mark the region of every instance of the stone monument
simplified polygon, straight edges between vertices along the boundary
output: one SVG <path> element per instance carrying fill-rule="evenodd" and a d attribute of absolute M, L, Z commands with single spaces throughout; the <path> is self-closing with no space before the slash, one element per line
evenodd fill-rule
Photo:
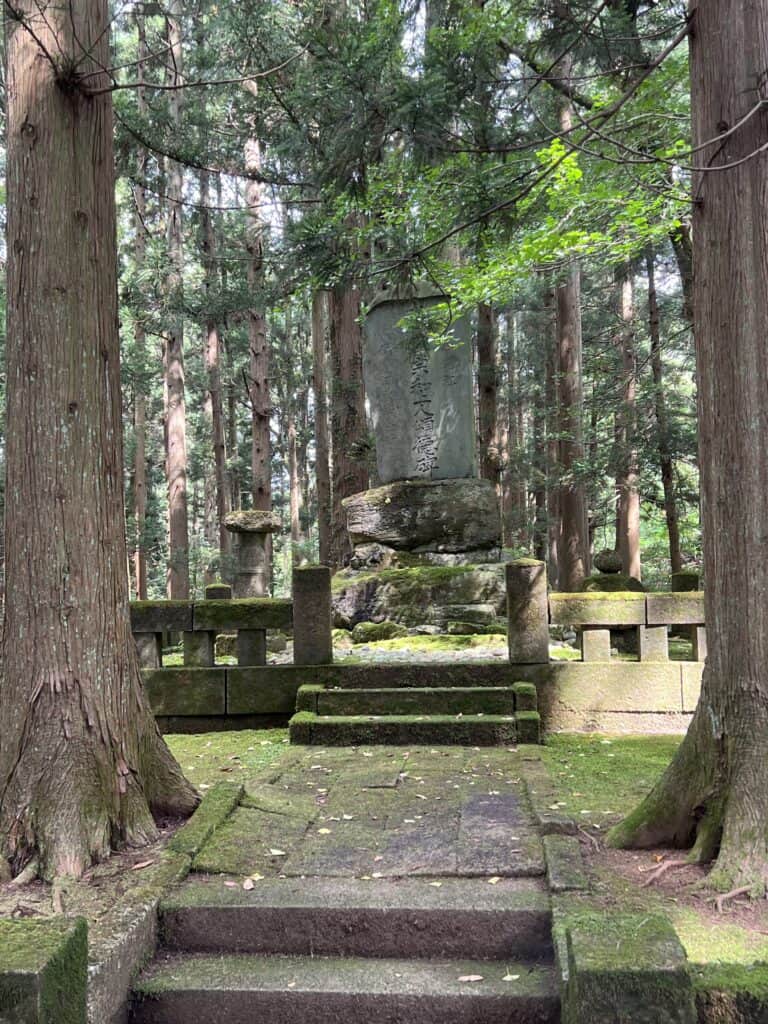
<path fill-rule="evenodd" d="M 477 479 L 470 322 L 464 318 L 452 322 L 438 345 L 429 338 L 418 317 L 446 300 L 432 286 L 414 286 L 409 292 L 381 289 L 374 297 L 364 323 L 363 376 L 375 434 L 377 467 L 382 486 L 344 500 L 347 525 L 357 557 L 370 558 L 369 546 L 445 557 L 423 559 L 450 564 L 472 561 L 498 561 L 501 529 L 497 497 L 491 482 Z"/>
<path fill-rule="evenodd" d="M 267 547 L 267 537 L 273 532 L 279 530 L 280 525 L 279 520 L 272 512 L 255 510 L 240 510 L 228 514 L 225 520 L 226 529 L 233 534 L 233 544 L 235 560 L 234 593 L 235 598 L 260 598 L 269 596 L 269 571 Z"/>
<path fill-rule="evenodd" d="M 498 498 L 492 483 L 477 478 L 471 332 L 466 318 L 451 322 L 438 344 L 429 338 L 424 315 L 441 305 L 446 297 L 423 285 L 406 291 L 380 290 L 371 303 L 363 328 L 363 374 L 375 435 L 379 486 L 343 500 L 347 526 L 354 550 L 349 569 L 340 572 L 334 590 L 334 622 L 348 629 L 363 621 L 392 620 L 407 627 L 450 632 L 487 632 L 507 626 L 499 621 L 506 608 L 506 588 L 501 556 L 501 525 Z"/>

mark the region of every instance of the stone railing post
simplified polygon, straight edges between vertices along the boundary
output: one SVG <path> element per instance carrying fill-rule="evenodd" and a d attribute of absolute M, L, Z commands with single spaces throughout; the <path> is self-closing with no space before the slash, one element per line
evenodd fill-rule
<path fill-rule="evenodd" d="M 234 598 L 258 598 L 267 597 L 269 592 L 269 563 L 267 545 L 268 536 L 279 529 L 279 521 L 271 512 L 254 510 L 242 510 L 228 514 L 225 520 L 225 526 L 234 536 L 235 548 Z"/>
<path fill-rule="evenodd" d="M 531 559 L 521 559 L 506 565 L 509 661 L 514 664 L 544 664 L 549 662 L 549 621 L 546 566 L 544 562 Z"/>
<path fill-rule="evenodd" d="M 292 579 L 293 601 L 294 665 L 327 665 L 333 662 L 332 639 L 331 573 L 327 566 L 313 566 L 294 569 Z"/>

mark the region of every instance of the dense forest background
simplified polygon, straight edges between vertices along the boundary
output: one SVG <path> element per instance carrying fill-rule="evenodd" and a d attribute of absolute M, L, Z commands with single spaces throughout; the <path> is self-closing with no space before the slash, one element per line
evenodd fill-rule
<path fill-rule="evenodd" d="M 348 556 L 340 500 L 377 482 L 372 437 L 363 409 L 360 324 L 373 289 L 426 279 L 450 296 L 423 325 L 437 345 L 451 317 L 470 317 L 475 341 L 477 439 L 480 470 L 499 490 L 506 548 L 547 558 L 553 581 L 572 586 L 562 540 L 577 533 L 592 551 L 617 547 L 625 570 L 653 588 L 667 587 L 670 571 L 700 563 L 691 299 L 689 96 L 684 4 L 633 0 L 525 2 L 451 0 L 302 3 L 172 1 L 114 4 L 111 76 L 116 114 L 120 301 L 128 536 L 132 595 L 201 595 L 203 585 L 229 570 L 225 513 L 236 508 L 274 508 L 283 526 L 273 539 L 274 592 L 286 592 L 292 562 L 307 560 L 342 565 Z"/>

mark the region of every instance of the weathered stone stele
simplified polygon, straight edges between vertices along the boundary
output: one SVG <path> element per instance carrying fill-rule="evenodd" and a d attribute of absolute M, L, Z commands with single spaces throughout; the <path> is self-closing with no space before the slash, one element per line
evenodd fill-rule
<path fill-rule="evenodd" d="M 409 479 L 439 480 L 472 477 L 475 473 L 472 365 L 469 322 L 465 318 L 452 323 L 442 344 L 436 346 L 418 330 L 400 323 L 409 314 L 434 307 L 446 298 L 429 287 L 416 286 L 410 295 L 395 291 L 382 291 L 374 298 L 364 323 L 363 374 L 376 440 L 378 474 L 382 482 Z"/>
<path fill-rule="evenodd" d="M 240 510 L 230 513 L 225 519 L 225 528 L 233 534 L 236 564 L 236 572 L 234 580 L 234 597 L 239 598 L 253 598 L 266 597 L 269 592 L 269 562 L 267 544 L 267 536 L 280 528 L 279 518 L 271 512 L 258 510 Z"/>

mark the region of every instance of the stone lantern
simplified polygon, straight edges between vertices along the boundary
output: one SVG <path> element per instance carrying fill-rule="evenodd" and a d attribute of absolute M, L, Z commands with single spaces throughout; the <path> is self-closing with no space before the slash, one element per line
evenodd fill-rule
<path fill-rule="evenodd" d="M 272 512 L 256 510 L 241 510 L 230 513 L 225 520 L 225 526 L 233 535 L 235 563 L 234 584 L 234 598 L 258 598 L 267 597 L 269 593 L 269 565 L 267 545 L 269 535 L 279 529 L 280 525 L 279 519 Z"/>

